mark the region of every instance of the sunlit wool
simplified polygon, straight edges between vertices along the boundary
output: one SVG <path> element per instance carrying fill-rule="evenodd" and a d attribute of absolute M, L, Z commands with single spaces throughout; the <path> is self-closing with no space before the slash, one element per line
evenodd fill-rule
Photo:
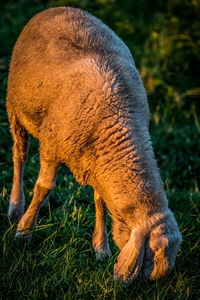
<path fill-rule="evenodd" d="M 149 134 L 149 114 L 146 93 L 130 52 L 126 45 L 103 23 L 86 12 L 71 8 L 53 8 L 36 15 L 24 28 L 14 48 L 10 67 L 7 96 L 7 109 L 14 141 L 13 152 L 14 176 L 9 209 L 10 219 L 20 218 L 16 236 L 30 239 L 39 210 L 53 187 L 58 167 L 63 162 L 70 168 L 78 181 L 83 184 L 88 184 L 93 187 L 96 213 L 96 220 L 93 238 L 93 245 L 97 258 L 104 258 L 111 255 L 107 235 L 105 220 L 105 212 L 107 207 L 113 221 L 113 239 L 121 251 L 114 269 L 114 277 L 127 285 L 139 275 L 143 278 L 152 279 L 163 277 L 172 269 L 181 241 L 181 236 L 176 222 L 168 206 L 162 183 L 153 152 Z M 34 188 L 34 195 L 30 205 L 24 215 L 23 171 L 28 151 L 28 137 L 30 133 L 40 141 L 40 172 Z"/>

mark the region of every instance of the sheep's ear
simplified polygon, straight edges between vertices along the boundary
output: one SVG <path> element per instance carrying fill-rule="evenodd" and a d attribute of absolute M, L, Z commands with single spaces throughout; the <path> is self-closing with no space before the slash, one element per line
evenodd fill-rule
<path fill-rule="evenodd" d="M 114 279 L 116 280 L 120 280 L 124 286 L 128 286 L 138 275 L 141 269 L 143 261 L 144 256 L 145 244 L 145 240 L 146 238 L 142 232 L 137 229 L 133 229 L 130 236 L 129 240 L 125 246 L 122 249 L 118 257 L 118 261 L 114 266 Z"/>

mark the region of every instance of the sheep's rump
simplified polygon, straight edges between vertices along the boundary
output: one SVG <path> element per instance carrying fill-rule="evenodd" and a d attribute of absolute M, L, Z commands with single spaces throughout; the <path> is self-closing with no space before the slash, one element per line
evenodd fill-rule
<path fill-rule="evenodd" d="M 88 86 L 93 86 L 93 90 L 102 90 L 102 85 L 106 91 L 106 86 L 111 87 L 114 81 L 120 81 L 120 76 L 123 82 L 121 85 L 125 89 L 127 80 L 123 78 L 126 70 L 131 68 L 132 71 L 134 64 L 130 51 L 120 38 L 102 22 L 88 13 L 78 9 L 63 7 L 45 10 L 33 17 L 24 28 L 18 40 L 15 45 L 10 66 L 10 72 L 8 84 L 7 102 L 19 107 L 14 111 L 18 115 L 18 119 L 23 120 L 23 126 L 32 134 L 39 139 L 38 129 L 54 101 L 59 101 L 59 98 L 65 99 L 65 102 L 72 101 L 72 95 L 77 88 L 83 90 L 83 95 L 88 93 Z"/>
<path fill-rule="evenodd" d="M 23 53 L 29 56 L 32 51 L 35 55 L 38 51 L 38 55 L 43 54 L 42 58 L 46 64 L 55 61 L 61 64 L 73 62 L 87 56 L 96 58 L 99 56 L 106 61 L 106 58 L 111 55 L 115 55 L 133 62 L 132 57 L 128 48 L 123 42 L 115 33 L 98 19 L 86 12 L 75 8 L 60 7 L 60 8 L 49 9 L 42 12 L 33 17 L 23 30 L 21 35 L 23 38 Z M 17 40 L 21 43 L 21 37 Z M 37 56 L 32 59 L 37 59 Z"/>

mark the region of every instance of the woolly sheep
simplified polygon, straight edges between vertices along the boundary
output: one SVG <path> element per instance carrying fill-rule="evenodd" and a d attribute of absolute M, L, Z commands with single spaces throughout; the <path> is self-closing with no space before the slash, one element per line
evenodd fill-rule
<path fill-rule="evenodd" d="M 97 258 L 103 259 L 111 255 L 107 235 L 105 220 L 106 207 L 110 213 L 113 224 L 113 239 L 121 251 L 114 267 L 114 278 L 120 280 L 126 287 L 137 277 L 153 280 L 164 276 L 172 269 L 181 241 L 181 235 L 164 193 L 161 180 L 154 156 L 148 131 L 149 113 L 146 95 L 144 88 L 130 52 L 126 45 L 107 26 L 90 14 L 78 9 L 61 7 L 46 10 L 33 17 L 25 27 L 15 45 L 10 66 L 7 95 L 7 110 L 14 142 L 13 151 L 14 175 L 8 214 L 11 220 L 21 218 L 18 225 L 16 236 L 30 240 L 39 210 L 55 183 L 56 173 L 60 164 L 65 163 L 71 170 L 78 181 L 83 184 L 88 184 L 93 186 L 96 215 L 96 220 L 92 242 Z M 40 141 L 40 171 L 35 185 L 33 199 L 24 215 L 23 173 L 28 151 L 28 137 L 30 133 Z"/>

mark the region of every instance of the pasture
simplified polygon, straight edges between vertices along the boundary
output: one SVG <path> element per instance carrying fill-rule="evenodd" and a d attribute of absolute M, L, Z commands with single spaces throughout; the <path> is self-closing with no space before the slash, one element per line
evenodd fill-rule
<path fill-rule="evenodd" d="M 11 0 L 0 3 L 0 126 L 0 295 L 0 299 L 145 299 L 194 299 L 200 299 L 200 116 L 200 36 L 199 25 L 200 3 L 196 1 L 177 0 L 168 2 L 160 1 L 151 2 L 139 0 L 135 3 L 131 0 L 118 1 L 112 0 L 57 0 L 51 1 L 43 0 Z M 35 13 L 52 6 L 72 6 L 84 9 L 97 16 L 117 33 L 130 48 L 147 91 L 150 110 L 150 132 L 155 153 L 169 203 L 178 223 L 183 239 L 174 268 L 168 276 L 156 282 L 143 282 L 136 280 L 126 289 L 113 281 L 113 267 L 119 251 L 112 240 L 111 220 L 108 216 L 108 230 L 111 249 L 113 256 L 105 262 L 96 262 L 92 244 L 92 236 L 95 220 L 95 213 L 93 199 L 93 191 L 91 187 L 79 185 L 68 168 L 62 164 L 59 170 L 55 187 L 50 196 L 49 204 L 41 209 L 31 243 L 15 239 L 16 225 L 10 223 L 7 213 L 9 197 L 11 191 L 13 170 L 12 159 L 12 141 L 6 112 L 5 103 L 8 71 L 12 48 L 19 34 L 26 23 Z M 29 154 L 24 176 L 24 187 L 27 207 L 33 195 L 32 191 L 39 169 L 39 160 L 38 141 L 31 137 Z"/>

